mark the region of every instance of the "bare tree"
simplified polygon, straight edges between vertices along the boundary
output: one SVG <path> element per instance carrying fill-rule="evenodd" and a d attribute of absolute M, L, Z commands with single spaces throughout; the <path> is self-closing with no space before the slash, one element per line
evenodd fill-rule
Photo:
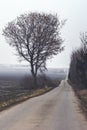
<path fill-rule="evenodd" d="M 68 77 L 71 82 L 75 84 L 76 84 L 77 88 L 82 89 L 87 88 L 87 33 L 85 33 L 81 34 L 81 38 L 80 36 L 81 42 L 81 46 L 79 48 L 72 52 L 71 59 L 70 67 L 69 72 L 69 77 Z"/>
<path fill-rule="evenodd" d="M 24 60 L 25 60 L 30 63 L 31 68 L 31 72 L 35 80 L 37 75 L 38 70 L 44 71 L 42 70 L 46 69 L 46 61 L 51 58 L 54 56 L 52 55 L 56 55 L 64 49 L 62 46 L 63 41 L 60 35 L 61 24 L 62 26 L 64 23 L 65 22 L 60 22 L 58 18 L 57 19 L 57 15 L 47 14 L 41 13 L 43 14 L 37 13 L 28 13 L 30 14 L 25 14 L 21 15 L 11 22 L 9 22 L 7 26 L 3 29 L 3 34 L 7 40 L 7 41 L 13 48 L 14 46 L 18 54 L 18 56 Z"/>
<path fill-rule="evenodd" d="M 80 34 L 80 38 L 82 45 L 83 46 L 87 48 L 87 32 L 82 33 Z"/>

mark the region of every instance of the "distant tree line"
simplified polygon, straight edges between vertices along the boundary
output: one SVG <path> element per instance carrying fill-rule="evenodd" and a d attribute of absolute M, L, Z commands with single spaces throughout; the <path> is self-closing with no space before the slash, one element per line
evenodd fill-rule
<path fill-rule="evenodd" d="M 76 88 L 79 89 L 85 89 L 86 88 L 87 90 L 87 32 L 86 32 L 82 34 L 81 35 L 81 36 L 80 40 L 81 38 L 81 43 L 82 43 L 80 47 L 72 52 L 71 59 L 70 67 L 68 77 L 69 81 L 71 81 L 74 85 L 75 83 Z"/>

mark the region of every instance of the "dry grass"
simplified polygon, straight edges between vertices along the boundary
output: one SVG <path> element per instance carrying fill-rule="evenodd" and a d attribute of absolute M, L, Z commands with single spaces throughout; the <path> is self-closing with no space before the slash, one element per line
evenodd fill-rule
<path fill-rule="evenodd" d="M 16 104 L 20 103 L 24 101 L 33 97 L 41 95 L 51 90 L 59 85 L 60 81 L 61 80 L 52 80 L 52 81 L 48 79 L 49 80 L 44 80 L 43 78 L 39 79 L 42 81 L 39 83 L 43 83 L 43 84 L 39 84 L 42 86 L 36 89 L 31 89 L 30 85 L 31 86 L 32 85 L 31 82 L 25 82 L 25 80 L 21 80 L 24 82 L 21 82 L 25 84 L 24 85 L 23 87 L 20 82 L 15 80 L 11 81 L 13 80 L 0 80 L 0 111 L 1 111 Z M 47 82 L 47 85 L 44 84 L 46 84 Z M 46 85 L 44 86 L 41 85 Z M 32 81 L 31 79 L 30 81 Z M 26 85 L 27 83 L 27 87 Z"/>
<path fill-rule="evenodd" d="M 68 81 L 68 82 L 72 87 L 76 95 L 79 100 L 78 99 L 80 107 L 82 110 L 82 111 L 84 114 L 87 120 L 87 89 L 83 89 L 82 91 L 82 89 L 78 89 L 78 87 L 74 84 L 71 83 L 71 81 Z"/>
<path fill-rule="evenodd" d="M 87 89 L 83 90 L 81 90 L 79 91 L 79 95 L 85 99 L 86 101 L 87 99 Z"/>
<path fill-rule="evenodd" d="M 0 102 L 0 111 L 1 111 L 16 104 L 20 103 L 33 97 L 39 96 L 53 89 L 52 87 L 43 87 L 45 88 L 35 90 L 31 93 L 33 94 L 28 93 L 26 94 L 25 92 L 25 94 L 15 98 L 7 100 L 8 101 L 4 101 Z"/>
<path fill-rule="evenodd" d="M 76 94 L 79 99 L 80 105 L 81 108 L 87 120 L 87 89 L 85 90 L 79 90 Z"/>

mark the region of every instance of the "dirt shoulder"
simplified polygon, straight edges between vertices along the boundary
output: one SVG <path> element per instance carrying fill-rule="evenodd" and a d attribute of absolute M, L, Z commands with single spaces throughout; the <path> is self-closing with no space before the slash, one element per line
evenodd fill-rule
<path fill-rule="evenodd" d="M 79 105 L 87 120 L 87 89 L 79 90 L 80 89 L 75 89 L 75 87 L 76 85 L 72 83 L 70 82 L 72 81 L 68 81 L 68 82 L 72 87 L 74 91 L 76 96 L 77 96 L 79 103 Z M 76 86 L 76 88 L 77 88 L 77 87 Z"/>

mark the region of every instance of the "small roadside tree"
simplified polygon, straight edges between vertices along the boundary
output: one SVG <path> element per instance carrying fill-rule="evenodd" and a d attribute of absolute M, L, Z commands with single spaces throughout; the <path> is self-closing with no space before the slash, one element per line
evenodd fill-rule
<path fill-rule="evenodd" d="M 3 34 L 8 42 L 13 48 L 14 46 L 17 52 L 19 57 L 26 61 L 30 64 L 32 76 L 34 77 L 34 81 L 36 82 L 36 79 L 38 70 L 44 71 L 42 70 L 46 69 L 46 61 L 51 58 L 52 58 L 53 55 L 56 55 L 61 52 L 64 48 L 62 45 L 63 41 L 60 35 L 61 24 L 62 26 L 64 23 L 65 22 L 60 22 L 56 15 L 41 13 L 27 13 L 29 14 L 25 14 L 21 15 L 11 22 L 8 23 L 3 30 Z"/>

